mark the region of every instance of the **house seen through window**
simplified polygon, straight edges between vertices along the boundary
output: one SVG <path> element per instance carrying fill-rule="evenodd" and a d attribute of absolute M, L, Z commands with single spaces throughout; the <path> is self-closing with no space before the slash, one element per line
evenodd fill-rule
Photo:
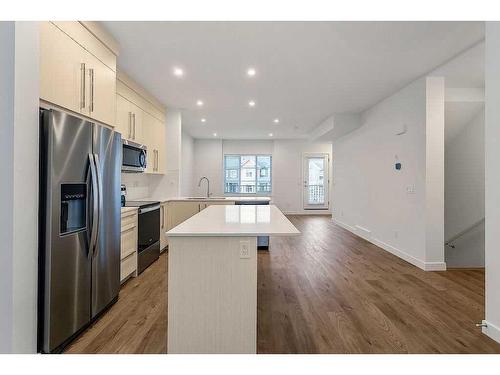
<path fill-rule="evenodd" d="M 248 194 L 265 194 L 271 192 L 271 155 L 225 155 L 224 158 L 225 193 Z"/>

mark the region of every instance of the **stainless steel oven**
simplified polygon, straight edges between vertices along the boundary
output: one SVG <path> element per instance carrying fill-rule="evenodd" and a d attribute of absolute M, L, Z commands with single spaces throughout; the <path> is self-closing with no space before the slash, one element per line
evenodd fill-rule
<path fill-rule="evenodd" d="M 125 206 L 130 207 L 138 207 L 138 272 L 141 273 L 151 264 L 158 259 L 160 252 L 160 202 L 154 201 L 126 201 Z"/>
<path fill-rule="evenodd" d="M 146 171 L 147 161 L 147 146 L 126 140 L 122 140 L 122 166 L 121 170 L 124 172 L 140 173 Z"/>

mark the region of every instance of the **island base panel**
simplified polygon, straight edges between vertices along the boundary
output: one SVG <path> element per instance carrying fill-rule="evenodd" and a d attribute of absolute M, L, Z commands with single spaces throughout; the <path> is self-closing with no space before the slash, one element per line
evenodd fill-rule
<path fill-rule="evenodd" d="M 256 353 L 257 297 L 257 237 L 169 237 L 168 291 L 168 336 L 167 349 L 168 353 Z M 242 258 L 239 253 L 242 240 L 248 242 L 248 258 Z"/>

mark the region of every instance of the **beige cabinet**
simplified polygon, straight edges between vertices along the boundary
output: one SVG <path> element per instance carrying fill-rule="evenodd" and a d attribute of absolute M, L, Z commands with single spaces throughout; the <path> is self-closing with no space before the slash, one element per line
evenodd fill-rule
<path fill-rule="evenodd" d="M 138 237 L 138 210 L 132 210 L 121 214 L 121 258 L 120 279 L 122 283 L 132 276 L 137 276 L 137 259 Z"/>
<path fill-rule="evenodd" d="M 140 144 L 144 143 L 143 118 L 143 110 L 120 94 L 116 94 L 116 130 L 122 134 L 122 139 L 126 139 Z"/>
<path fill-rule="evenodd" d="M 200 202 L 196 201 L 174 201 L 168 203 L 168 212 L 170 219 L 168 223 L 169 225 L 169 229 L 173 228 L 189 218 L 196 214 L 200 211 Z"/>
<path fill-rule="evenodd" d="M 116 88 L 116 99 L 117 103 L 116 108 L 116 129 L 122 133 L 122 138 L 146 145 L 147 149 L 147 161 L 146 173 L 155 174 L 164 174 L 166 171 L 166 147 L 165 113 L 163 108 L 140 87 L 128 77 L 124 74 L 119 72 Z"/>
<path fill-rule="evenodd" d="M 88 113 L 83 113 L 96 120 L 113 126 L 115 125 L 116 107 L 116 73 L 97 59 L 97 58 L 90 54 L 88 54 L 86 59 L 87 63 L 89 88 Z"/>
<path fill-rule="evenodd" d="M 122 139 L 126 139 L 131 140 L 132 134 L 132 112 L 131 103 L 121 95 L 117 94 L 116 97 L 116 123 L 115 130 L 122 134 Z"/>
<path fill-rule="evenodd" d="M 165 125 L 161 122 L 158 119 L 154 118 L 155 145 L 156 155 L 156 167 L 154 172 L 158 174 L 164 174 L 166 171 L 166 154 Z"/>
<path fill-rule="evenodd" d="M 166 230 L 167 232 L 169 218 L 168 217 L 168 204 L 169 203 L 165 202 L 161 204 L 160 209 L 160 251 L 162 251 L 166 248 L 168 244 L 168 240 L 166 234 Z"/>
<path fill-rule="evenodd" d="M 68 109 L 75 112 L 81 112 L 86 106 L 85 100 L 87 94 L 85 86 L 85 71 L 86 51 L 72 39 L 60 30 L 53 24 L 49 22 L 40 22 L 40 95 L 41 99 Z"/>
<path fill-rule="evenodd" d="M 40 22 L 40 98 L 45 101 L 86 116 L 108 125 L 114 126 L 116 113 L 116 73 L 114 69 L 116 65 L 110 67 L 86 49 L 85 45 L 92 42 L 92 47 L 96 54 L 100 55 L 98 48 L 105 50 L 105 46 L 92 36 L 90 32 L 77 22 L 64 22 L 57 26 L 51 22 Z M 116 64 L 115 55 L 109 57 L 109 49 L 105 54 L 110 65 Z M 65 31 L 59 27 L 66 27 L 69 30 Z M 82 38 L 80 42 L 76 37 Z M 67 33 L 71 32 L 72 37 Z"/>
<path fill-rule="evenodd" d="M 147 112 L 143 111 L 143 126 L 144 142 L 147 146 L 147 166 L 146 173 L 159 174 L 165 174 L 166 162 L 165 127 L 163 123 Z"/>
<path fill-rule="evenodd" d="M 191 200 L 189 201 L 172 201 L 168 203 L 167 213 L 168 215 L 167 226 L 167 230 L 170 230 L 184 221 L 198 213 L 207 207 L 211 205 L 234 205 L 234 201 L 221 201 Z"/>

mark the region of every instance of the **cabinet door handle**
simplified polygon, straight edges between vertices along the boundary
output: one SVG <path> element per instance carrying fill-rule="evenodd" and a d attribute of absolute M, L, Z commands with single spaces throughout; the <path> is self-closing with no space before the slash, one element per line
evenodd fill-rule
<path fill-rule="evenodd" d="M 159 151 L 155 150 L 156 160 L 156 171 L 158 171 L 158 152 Z"/>
<path fill-rule="evenodd" d="M 134 112 L 133 114 L 133 138 L 135 141 L 136 137 L 136 116 Z"/>
<path fill-rule="evenodd" d="M 129 114 L 128 119 L 129 120 L 128 123 L 128 138 L 131 139 L 132 135 L 131 136 L 132 132 L 132 112 L 127 113 Z"/>
<path fill-rule="evenodd" d="M 164 229 L 164 223 L 165 207 L 163 206 L 161 206 L 162 211 L 161 211 L 162 213 L 161 220 L 162 218 L 161 223 L 161 228 Z"/>
<path fill-rule="evenodd" d="M 80 71 L 81 75 L 81 85 L 80 90 L 81 88 L 80 99 L 80 109 L 84 109 L 86 105 L 86 97 L 85 99 L 86 91 L 86 86 L 85 88 L 86 82 L 86 70 L 85 63 L 81 63 Z"/>
<path fill-rule="evenodd" d="M 93 112 L 94 110 L 94 70 L 92 67 L 90 70 L 89 68 L 90 78 L 90 112 Z"/>

